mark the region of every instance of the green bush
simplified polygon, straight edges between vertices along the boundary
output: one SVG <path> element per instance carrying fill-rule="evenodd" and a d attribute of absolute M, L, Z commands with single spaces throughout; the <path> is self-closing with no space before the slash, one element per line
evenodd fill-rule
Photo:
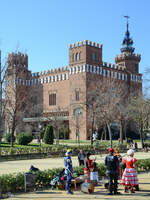
<path fill-rule="evenodd" d="M 64 139 L 64 132 L 61 131 L 59 134 L 59 139 Z"/>
<path fill-rule="evenodd" d="M 43 129 L 44 130 L 40 130 L 40 138 L 43 139 L 45 130 Z"/>
<path fill-rule="evenodd" d="M 0 176 L 1 190 L 2 193 L 12 192 L 16 192 L 23 191 L 24 189 L 24 173 L 18 173 L 16 174 L 8 174 L 2 175 Z M 40 188 L 46 187 L 50 187 L 50 183 L 54 176 L 62 171 L 62 168 L 57 168 L 53 169 L 50 169 L 42 171 L 35 172 L 36 182 L 35 184 L 37 189 Z M 142 171 L 146 172 L 146 171 L 150 170 L 150 159 L 146 159 L 142 160 L 138 160 L 136 164 L 137 170 L 138 172 Z M 106 166 L 103 164 L 98 164 L 97 166 L 98 168 L 98 172 L 101 179 L 102 176 L 106 176 Z M 83 166 L 79 166 L 81 167 L 75 167 L 73 168 L 74 174 L 79 174 L 77 175 L 83 174 Z"/>
<path fill-rule="evenodd" d="M 138 171 L 139 173 L 139 171 L 142 172 L 149 171 L 150 169 L 150 159 L 143 159 L 145 160 L 141 159 L 143 160 L 138 160 L 136 163 L 136 167 Z"/>
<path fill-rule="evenodd" d="M 10 143 L 11 141 L 11 133 L 6 133 L 6 134 L 5 138 L 6 142 Z M 14 135 L 13 138 L 13 142 L 15 142 L 16 137 Z"/>
<path fill-rule="evenodd" d="M 67 129 L 64 131 L 64 139 L 69 139 L 69 128 L 65 128 Z"/>
<path fill-rule="evenodd" d="M 53 127 L 49 125 L 48 125 L 45 130 L 43 140 L 45 144 L 53 144 L 54 142 L 54 136 Z"/>
<path fill-rule="evenodd" d="M 19 133 L 16 138 L 17 139 L 17 143 L 20 145 L 26 145 L 30 143 L 33 139 L 33 137 L 31 133 Z"/>

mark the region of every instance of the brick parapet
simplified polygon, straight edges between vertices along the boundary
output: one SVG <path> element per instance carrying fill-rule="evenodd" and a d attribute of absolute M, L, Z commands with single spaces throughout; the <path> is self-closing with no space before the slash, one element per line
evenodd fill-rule
<path fill-rule="evenodd" d="M 48 83 L 53 83 L 58 81 L 62 81 L 69 80 L 69 77 L 74 74 L 83 73 L 85 72 L 94 73 L 98 75 L 101 75 L 108 78 L 114 78 L 120 80 L 126 81 L 128 79 L 127 76 L 129 76 L 129 80 L 131 81 L 142 82 L 142 74 L 132 73 L 128 73 L 126 70 L 122 69 L 118 69 L 118 65 L 113 64 L 105 62 L 103 62 L 102 66 L 95 66 L 87 64 L 77 66 L 65 67 L 52 70 L 50 70 L 42 72 L 32 73 L 32 75 L 31 79 L 27 80 L 20 79 L 14 80 L 10 80 L 6 82 L 10 84 L 14 83 L 28 86 L 43 84 Z"/>
<path fill-rule="evenodd" d="M 126 60 L 136 60 L 136 61 L 140 62 L 141 58 L 141 56 L 142 55 L 138 54 L 133 53 L 135 54 L 128 53 L 124 54 L 116 55 L 115 60 L 116 63 Z"/>
<path fill-rule="evenodd" d="M 85 40 L 81 41 L 74 43 L 68 45 L 69 48 L 74 48 L 82 46 L 86 46 L 84 45 L 89 46 L 90 46 L 98 48 L 102 48 L 102 44 L 101 44 L 94 42 L 93 42 L 89 40 Z"/>

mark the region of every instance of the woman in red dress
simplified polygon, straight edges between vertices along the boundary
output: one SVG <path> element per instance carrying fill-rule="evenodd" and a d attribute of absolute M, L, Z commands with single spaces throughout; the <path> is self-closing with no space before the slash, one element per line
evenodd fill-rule
<path fill-rule="evenodd" d="M 93 164 L 93 162 L 96 160 L 92 160 L 90 159 L 91 153 L 87 153 L 87 157 L 84 169 L 84 173 L 87 178 L 85 181 L 86 182 L 90 182 L 90 173 L 94 167 Z"/>
<path fill-rule="evenodd" d="M 136 186 L 138 186 L 138 180 L 136 172 L 134 166 L 135 168 L 135 164 L 137 160 L 133 157 L 134 155 L 134 151 L 131 149 L 127 151 L 127 153 L 128 157 L 123 160 L 125 162 L 126 166 L 126 167 L 123 173 L 121 182 L 124 186 L 125 192 L 128 192 L 128 186 L 130 189 L 131 193 L 135 193 L 134 188 Z"/>

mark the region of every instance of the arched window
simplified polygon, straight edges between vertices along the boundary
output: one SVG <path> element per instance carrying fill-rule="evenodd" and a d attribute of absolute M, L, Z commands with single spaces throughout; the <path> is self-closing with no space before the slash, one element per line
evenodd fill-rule
<path fill-rule="evenodd" d="M 76 56 L 75 57 L 77 62 L 80 58 L 80 57 L 79 53 L 76 53 Z"/>
<path fill-rule="evenodd" d="M 80 107 L 76 108 L 73 110 L 74 117 L 75 115 L 76 117 L 82 114 L 82 108 Z"/>

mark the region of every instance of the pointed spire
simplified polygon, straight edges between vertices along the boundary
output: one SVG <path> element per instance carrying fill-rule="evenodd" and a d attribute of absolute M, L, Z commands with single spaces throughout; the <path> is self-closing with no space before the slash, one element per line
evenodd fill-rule
<path fill-rule="evenodd" d="M 132 48 L 133 42 L 133 41 L 130 37 L 129 27 L 129 23 L 128 22 L 129 16 L 124 16 L 127 20 L 127 28 L 124 39 L 123 39 L 121 51 L 123 53 L 131 53 L 132 54 L 133 53 L 135 48 L 133 46 Z"/>

